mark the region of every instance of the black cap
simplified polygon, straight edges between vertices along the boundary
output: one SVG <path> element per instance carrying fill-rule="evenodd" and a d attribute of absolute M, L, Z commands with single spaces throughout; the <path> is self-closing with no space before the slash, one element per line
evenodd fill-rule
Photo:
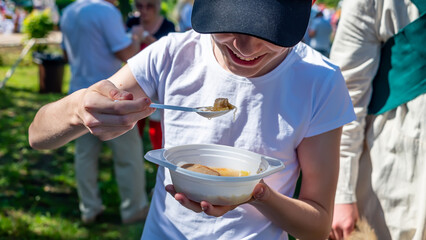
<path fill-rule="evenodd" d="M 307 28 L 312 4 L 312 0 L 195 0 L 192 15 L 192 26 L 194 30 L 200 33 L 240 33 L 254 36 L 283 47 L 292 47 L 302 40 Z"/>

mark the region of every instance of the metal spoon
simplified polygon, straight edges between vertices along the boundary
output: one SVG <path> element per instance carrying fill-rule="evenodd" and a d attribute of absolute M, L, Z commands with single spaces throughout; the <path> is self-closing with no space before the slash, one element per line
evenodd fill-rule
<path fill-rule="evenodd" d="M 209 107 L 200 107 L 194 108 L 178 106 L 168 105 L 161 104 L 155 103 L 151 103 L 150 107 L 155 108 L 165 109 L 174 110 L 184 111 L 189 112 L 195 112 L 200 115 L 209 119 L 221 116 L 229 112 L 231 110 L 215 111 L 211 111 L 207 108 Z"/>

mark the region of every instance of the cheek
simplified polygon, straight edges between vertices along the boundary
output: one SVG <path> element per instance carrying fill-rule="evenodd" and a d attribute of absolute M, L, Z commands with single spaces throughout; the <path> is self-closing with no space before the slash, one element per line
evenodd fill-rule
<path fill-rule="evenodd" d="M 223 44 L 227 42 L 232 42 L 233 37 L 232 36 L 231 34 L 222 33 L 218 34 L 220 33 L 216 34 L 212 34 L 213 39 L 216 43 L 221 44 Z"/>

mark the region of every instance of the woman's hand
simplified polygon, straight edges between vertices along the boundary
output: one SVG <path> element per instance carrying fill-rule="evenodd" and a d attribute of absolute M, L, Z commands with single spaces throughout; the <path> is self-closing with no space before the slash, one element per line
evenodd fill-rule
<path fill-rule="evenodd" d="M 136 43 L 140 44 L 144 41 L 143 34 L 145 30 L 142 25 L 136 25 L 131 28 L 131 32 L 132 40 L 138 42 Z"/>
<path fill-rule="evenodd" d="M 259 182 L 255 187 L 252 194 L 253 197 L 248 201 L 241 204 L 235 205 L 224 206 L 214 205 L 206 201 L 196 202 L 189 199 L 182 193 L 177 193 L 175 190 L 173 185 L 168 185 L 165 187 L 166 191 L 170 193 L 180 204 L 189 209 L 193 211 L 198 213 L 203 212 L 208 215 L 218 217 L 222 216 L 226 213 L 234 209 L 240 205 L 251 202 L 256 201 L 261 201 L 270 194 L 268 186 L 262 180 L 260 184 Z"/>
<path fill-rule="evenodd" d="M 107 80 L 103 80 L 89 87 L 84 93 L 77 109 L 77 115 L 83 125 L 94 135 L 103 141 L 112 139 L 121 135 L 133 128 L 137 122 L 139 120 L 148 116 L 156 110 L 149 107 L 151 102 L 149 98 L 146 97 L 135 99 L 132 93 L 118 89 L 114 84 Z"/>

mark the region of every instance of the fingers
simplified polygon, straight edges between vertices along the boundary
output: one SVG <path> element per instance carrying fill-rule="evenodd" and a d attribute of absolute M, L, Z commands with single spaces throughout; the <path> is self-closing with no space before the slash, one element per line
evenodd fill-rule
<path fill-rule="evenodd" d="M 145 118 L 152 114 L 156 110 L 149 107 L 151 103 L 150 98 L 142 98 L 134 99 L 133 94 L 123 90 L 118 89 L 114 84 L 107 80 L 103 80 L 91 86 L 85 93 L 78 109 L 78 116 L 83 125 L 94 135 L 103 140 L 108 140 L 114 138 L 123 134 L 134 127 L 138 120 Z"/>
<path fill-rule="evenodd" d="M 91 134 L 99 138 L 100 140 L 105 141 L 110 140 L 122 135 L 133 128 L 135 126 L 123 126 L 121 127 L 100 127 L 88 128 Z"/>
<path fill-rule="evenodd" d="M 342 240 L 344 239 L 343 232 L 341 228 L 332 228 L 331 233 L 330 231 L 329 239 L 332 240 Z"/>
<path fill-rule="evenodd" d="M 355 229 L 355 227 L 354 227 L 350 229 L 343 229 L 342 234 L 342 239 L 347 239 Z"/>
<path fill-rule="evenodd" d="M 252 193 L 253 199 L 253 200 L 258 201 L 264 201 L 269 198 L 270 194 L 271 194 L 270 191 L 269 187 L 264 183 L 263 178 L 255 187 Z"/>
<path fill-rule="evenodd" d="M 189 209 L 193 211 L 198 213 L 202 212 L 202 207 L 201 209 L 200 203 L 195 202 L 188 199 L 184 194 L 176 192 L 173 185 L 167 185 L 165 188 L 167 192 L 169 192 L 180 204 Z"/>
<path fill-rule="evenodd" d="M 329 236 L 329 238 L 327 239 L 332 240 L 336 240 L 337 239 L 335 234 L 334 229 L 331 229 Z"/>
<path fill-rule="evenodd" d="M 201 208 L 205 214 L 209 215 L 210 216 L 218 217 L 222 216 L 226 213 L 236 208 L 238 205 L 223 206 L 213 205 L 206 201 L 202 201 L 200 204 Z"/>
<path fill-rule="evenodd" d="M 193 211 L 198 213 L 203 212 L 208 215 L 218 217 L 223 216 L 223 215 L 231 210 L 235 209 L 238 205 L 226 206 L 221 206 L 213 205 L 210 203 L 206 201 L 201 201 L 200 203 L 192 201 L 185 196 L 184 194 L 176 192 L 173 185 L 167 185 L 165 188 L 167 192 L 171 194 L 180 204 L 189 209 Z"/>
<path fill-rule="evenodd" d="M 149 113 L 153 112 L 156 109 L 152 109 L 148 106 L 150 106 L 151 102 L 149 98 L 143 98 L 132 100 L 126 100 L 120 101 L 122 100 L 115 101 L 106 99 L 102 96 L 96 95 L 98 96 L 93 96 L 86 99 L 84 103 L 84 107 L 87 111 L 101 113 L 106 114 L 123 115 L 140 112 L 148 110 Z"/>

